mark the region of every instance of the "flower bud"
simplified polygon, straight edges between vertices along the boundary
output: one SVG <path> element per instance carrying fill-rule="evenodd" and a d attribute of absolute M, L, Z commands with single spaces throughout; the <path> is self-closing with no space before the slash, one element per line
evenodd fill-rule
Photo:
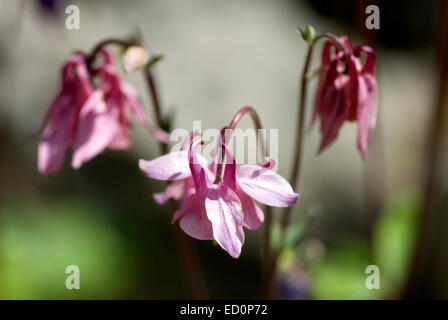
<path fill-rule="evenodd" d="M 149 60 L 148 55 L 146 51 L 143 47 L 139 46 L 132 46 L 128 47 L 123 55 L 122 59 L 123 67 L 126 73 L 132 72 L 133 71 L 147 64 Z"/>
<path fill-rule="evenodd" d="M 301 30 L 300 28 L 300 32 L 302 36 L 302 38 L 310 44 L 313 40 L 315 36 L 315 30 L 311 25 L 307 25 L 305 29 L 306 30 Z"/>

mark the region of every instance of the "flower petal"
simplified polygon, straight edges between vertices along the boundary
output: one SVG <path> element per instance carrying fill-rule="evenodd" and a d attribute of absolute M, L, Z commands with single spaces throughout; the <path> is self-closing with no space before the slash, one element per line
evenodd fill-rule
<path fill-rule="evenodd" d="M 201 209 L 193 188 L 193 192 L 186 196 L 183 202 L 181 209 L 177 211 L 173 217 L 173 222 L 180 218 L 181 219 L 179 224 L 182 230 L 190 236 L 197 239 L 202 240 L 214 240 L 212 225 L 206 214 L 204 209 Z"/>
<path fill-rule="evenodd" d="M 121 83 L 120 87 L 125 101 L 133 112 L 140 123 L 144 124 L 148 122 L 148 119 L 146 114 L 139 100 L 138 95 L 134 88 L 130 85 L 127 83 Z"/>
<path fill-rule="evenodd" d="M 196 153 L 197 146 L 202 142 L 199 140 L 196 141 L 192 142 L 190 148 L 188 152 L 188 157 L 189 166 L 196 190 L 196 193 L 200 199 L 204 199 L 208 191 L 208 186 L 212 183 L 209 175 L 206 170 L 208 170 L 206 159 L 204 164 L 201 160 L 202 156 Z"/>
<path fill-rule="evenodd" d="M 188 178 L 191 174 L 190 168 L 188 162 L 188 151 L 178 151 L 176 152 L 172 152 L 162 156 L 156 158 L 150 161 L 139 160 L 139 167 L 148 177 L 159 180 L 170 180 L 168 181 L 182 180 Z"/>
<path fill-rule="evenodd" d="M 260 227 L 264 220 L 264 216 L 263 212 L 254 201 L 239 188 L 238 187 L 236 193 L 239 198 L 241 202 L 244 216 L 243 226 L 250 230 L 255 230 Z"/>
<path fill-rule="evenodd" d="M 252 198 L 266 205 L 280 207 L 292 206 L 298 199 L 299 195 L 295 193 L 287 180 L 271 170 L 255 165 L 242 165 L 237 171 L 237 180 L 238 184 L 245 193 Z"/>
<path fill-rule="evenodd" d="M 62 69 L 62 87 L 57 97 L 56 97 L 47 111 L 39 131 L 42 131 L 42 140 L 39 144 L 38 149 L 38 171 L 47 176 L 48 176 L 59 170 L 63 163 L 65 158 L 65 154 L 68 148 L 73 142 L 78 112 L 86 101 L 92 94 L 94 90 L 90 82 L 88 75 L 84 57 L 82 54 L 74 54 L 67 60 Z"/>
<path fill-rule="evenodd" d="M 61 95 L 54 103 L 51 108 L 52 109 L 52 113 L 51 117 L 43 132 L 43 137 L 38 146 L 38 168 L 39 172 L 46 176 L 49 176 L 60 169 L 64 161 L 66 152 L 69 146 L 72 144 L 73 138 L 72 132 L 76 121 L 76 115 L 77 109 L 70 105 L 71 99 L 65 95 Z"/>
<path fill-rule="evenodd" d="M 118 109 L 106 109 L 105 103 L 103 99 L 103 93 L 98 89 L 86 102 L 82 108 L 79 116 L 77 132 L 74 143 L 74 151 L 72 161 L 72 167 L 76 169 L 80 167 L 84 163 L 101 153 L 107 148 L 120 129 Z"/>
<path fill-rule="evenodd" d="M 149 161 L 141 159 L 139 161 L 139 167 L 148 177 L 159 180 L 166 180 L 171 181 L 182 180 L 187 178 L 191 176 L 190 166 L 188 160 L 188 152 L 189 151 L 185 150 L 180 151 L 172 152 Z M 202 166 L 207 167 L 207 160 L 199 154 L 197 156 L 198 161 Z"/>
<path fill-rule="evenodd" d="M 238 258 L 241 252 L 241 247 L 244 242 L 243 219 L 242 205 L 238 197 L 231 189 L 221 183 L 220 185 L 211 187 L 207 195 L 205 202 L 206 211 L 208 219 L 211 221 L 213 230 L 213 236 L 223 249 L 227 251 L 233 258 Z"/>
<path fill-rule="evenodd" d="M 333 143 L 336 139 L 342 126 L 349 116 L 351 104 L 350 105 L 348 86 L 349 88 L 349 77 L 345 75 L 342 75 L 335 79 L 333 84 L 328 88 L 322 100 L 321 111 L 320 115 L 321 121 L 320 129 L 322 137 L 318 153 L 321 152 Z"/>
<path fill-rule="evenodd" d="M 358 133 L 357 146 L 365 160 L 366 151 L 373 138 L 374 130 L 376 125 L 377 111 L 377 90 L 376 81 L 373 75 L 367 73 L 359 77 L 358 86 L 358 105 L 357 109 L 358 127 Z"/>
<path fill-rule="evenodd" d="M 223 183 L 227 186 L 233 190 L 236 190 L 236 162 L 229 148 L 224 144 L 225 153 L 225 157 L 223 165 L 223 172 L 224 170 L 223 179 Z"/>
<path fill-rule="evenodd" d="M 368 73 L 372 75 L 374 74 L 376 59 L 376 55 L 373 49 L 367 46 L 360 46 L 355 49 L 355 55 L 360 57 L 361 53 L 365 54 L 366 59 L 365 60 L 364 65 L 362 68 L 361 73 Z"/>
<path fill-rule="evenodd" d="M 175 181 L 171 183 L 170 183 L 164 191 L 160 193 L 154 193 L 153 197 L 157 203 L 161 205 L 165 203 L 170 199 L 173 199 L 178 200 L 182 198 L 184 194 L 184 181 Z"/>

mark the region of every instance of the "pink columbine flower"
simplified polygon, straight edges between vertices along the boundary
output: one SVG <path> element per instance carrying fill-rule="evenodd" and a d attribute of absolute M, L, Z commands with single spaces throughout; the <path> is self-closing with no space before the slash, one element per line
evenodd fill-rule
<path fill-rule="evenodd" d="M 315 100 L 314 120 L 319 117 L 321 122 L 320 129 L 322 136 L 319 152 L 323 151 L 337 138 L 339 130 L 345 121 L 358 121 L 358 132 L 357 145 L 364 159 L 368 145 L 372 140 L 376 122 L 377 108 L 377 87 L 374 74 L 375 64 L 375 52 L 367 46 L 360 46 L 352 49 L 348 37 L 344 36 L 338 39 L 345 48 L 348 55 L 330 40 L 325 43 L 322 52 L 322 61 L 319 78 L 319 82 Z M 361 54 L 365 55 L 364 65 L 361 62 Z"/>
<path fill-rule="evenodd" d="M 141 123 L 146 124 L 148 120 L 138 99 L 137 94 L 131 86 L 121 81 L 111 55 L 107 50 L 103 49 L 101 53 L 104 59 L 104 63 L 96 70 L 93 73 L 100 78 L 100 84 L 97 92 L 100 103 L 85 104 L 82 109 L 79 115 L 77 133 L 74 142 L 74 152 L 72 162 L 73 168 L 78 168 L 83 164 L 102 152 L 108 149 L 113 150 L 121 150 L 128 149 L 131 143 L 129 131 L 131 125 L 129 115 L 131 109 Z"/>
<path fill-rule="evenodd" d="M 243 227 L 252 230 L 258 229 L 264 219 L 263 213 L 254 200 L 270 206 L 284 207 L 293 205 L 297 200 L 299 195 L 295 193 L 289 183 L 279 175 L 271 170 L 272 162 L 268 161 L 267 165 L 243 165 L 236 169 L 235 159 L 225 145 L 226 155 L 223 167 L 223 179 L 215 184 L 217 156 L 209 168 L 206 159 L 196 152 L 199 141 L 191 143 L 188 149 L 170 153 L 150 161 L 139 160 L 139 167 L 147 175 L 153 179 L 175 181 L 167 187 L 163 194 L 157 194 L 155 198 L 157 202 L 162 203 L 170 198 L 179 199 L 183 196 L 182 208 L 173 215 L 173 223 L 179 219 L 180 227 L 191 237 L 202 240 L 216 240 L 220 246 L 235 258 L 239 257 L 244 240 L 244 234 Z"/>
<path fill-rule="evenodd" d="M 148 121 L 134 89 L 126 83 L 121 82 L 111 56 L 109 52 L 103 49 L 101 53 L 104 59 L 103 64 L 90 75 L 99 78 L 99 86 L 96 90 L 90 80 L 85 55 L 81 53 L 74 54 L 65 63 L 62 72 L 62 89 L 51 105 L 44 119 L 42 138 L 38 146 L 38 169 L 42 174 L 49 176 L 60 169 L 64 161 L 67 150 L 72 146 L 73 150 L 72 167 L 77 168 L 97 155 L 108 149 L 114 150 L 125 149 L 130 146 L 129 128 L 130 130 L 129 110 L 133 111 L 139 121 L 146 125 Z"/>

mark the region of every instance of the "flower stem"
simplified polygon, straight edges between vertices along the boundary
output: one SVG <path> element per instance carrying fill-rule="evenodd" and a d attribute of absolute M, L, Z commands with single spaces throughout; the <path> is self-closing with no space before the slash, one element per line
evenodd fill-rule
<path fill-rule="evenodd" d="M 96 44 L 87 56 L 87 65 L 90 67 L 99 51 L 104 47 L 110 45 L 116 45 L 123 48 L 126 48 L 130 46 L 138 44 L 134 41 L 131 41 L 122 39 L 114 38 L 108 38 Z"/>
<path fill-rule="evenodd" d="M 158 96 L 158 92 L 155 83 L 154 78 L 150 69 L 151 68 L 144 68 L 144 74 L 151 99 L 157 125 L 159 128 L 164 129 L 166 124 L 162 115 L 159 97 Z M 162 154 L 166 154 L 168 151 L 168 145 L 164 143 L 159 143 Z"/>
<path fill-rule="evenodd" d="M 183 232 L 177 224 L 174 227 L 175 238 L 178 246 L 188 285 L 190 297 L 193 299 L 204 299 L 207 297 L 206 292 L 206 288 L 202 274 L 202 273 L 197 250 L 192 239 Z M 159 128 L 164 128 L 166 124 L 162 115 L 160 102 L 154 78 L 150 69 L 148 68 L 144 68 L 144 73 L 152 103 L 157 124 Z M 162 154 L 166 154 L 168 151 L 168 145 L 161 142 L 159 144 Z M 173 213 L 178 209 L 178 201 L 170 200 Z"/>
<path fill-rule="evenodd" d="M 345 47 L 336 36 L 330 33 L 323 32 L 318 34 L 310 43 L 301 77 L 301 84 L 299 104 L 298 124 L 296 134 L 296 148 L 294 153 L 293 164 L 291 170 L 290 182 L 293 188 L 293 189 L 297 188 L 299 183 L 301 170 L 301 163 L 302 157 L 304 124 L 306 115 L 306 102 L 307 86 L 309 78 L 309 71 L 311 66 L 313 49 L 318 40 L 326 38 L 331 41 L 341 50 L 345 52 L 345 56 L 347 57 L 349 53 Z M 281 220 L 281 225 L 284 231 L 287 228 L 290 222 L 292 213 L 292 207 L 286 207 Z"/>
<path fill-rule="evenodd" d="M 218 163 L 216 174 L 215 184 L 221 181 L 222 178 L 223 162 L 225 154 L 224 147 L 224 143 L 225 145 L 232 136 L 227 137 L 227 133 L 228 131 L 232 132 L 236 127 L 241 119 L 245 114 L 249 114 L 254 122 L 254 125 L 257 131 L 257 135 L 260 139 L 259 140 L 260 149 L 260 153 L 264 155 L 267 148 L 264 138 L 258 136 L 258 134 L 262 134 L 262 130 L 263 128 L 258 114 L 255 109 L 249 106 L 245 106 L 238 111 L 234 116 L 231 121 L 229 125 L 223 128 L 221 134 L 221 143 L 222 147 L 221 156 L 222 161 Z"/>
<path fill-rule="evenodd" d="M 311 64 L 311 59 L 314 45 L 314 42 L 309 45 L 304 66 L 301 77 L 301 84 L 299 104 L 298 123 L 296 134 L 296 140 L 292 171 L 290 178 L 291 184 L 294 190 L 298 183 L 300 176 L 300 171 L 302 154 L 304 123 L 306 112 L 305 104 L 306 100 L 307 84 L 308 84 L 307 77 Z M 265 291 L 265 295 L 267 299 L 274 299 L 275 297 L 276 270 L 278 253 L 282 248 L 278 248 L 272 255 L 269 260 L 268 264 Z M 281 219 L 281 226 L 284 234 L 287 227 L 290 222 L 292 211 L 292 207 L 286 207 Z"/>
<path fill-rule="evenodd" d="M 257 136 L 259 140 L 260 152 L 262 155 L 267 156 L 268 148 L 266 140 L 264 136 L 259 136 L 262 132 L 263 127 L 260 119 L 256 111 L 251 106 L 247 106 L 242 108 L 235 114 L 230 123 L 225 129 L 229 129 L 231 130 L 235 129 L 241 119 L 245 114 L 249 114 L 253 121 L 254 125 L 257 130 Z M 271 238 L 272 216 L 272 207 L 266 205 L 265 210 L 264 232 L 263 245 L 263 260 L 264 278 L 267 279 L 268 272 L 271 268 L 270 269 L 271 261 Z M 217 179 L 218 181 L 221 174 L 222 176 L 222 164 L 221 167 L 218 163 L 217 174 Z M 222 143 L 226 143 L 225 138 L 226 140 L 225 134 L 221 134 Z M 224 154 L 224 150 L 221 150 L 222 154 Z"/>
<path fill-rule="evenodd" d="M 191 238 L 190 238 L 176 225 L 174 228 L 175 237 L 181 258 L 185 273 L 189 290 L 189 294 L 192 299 L 206 299 L 206 294 L 205 285 L 203 280 L 197 251 Z M 165 128 L 165 122 L 162 115 L 160 101 L 154 79 L 150 69 L 147 67 L 143 69 L 152 103 L 157 124 L 159 128 Z M 100 42 L 94 47 L 86 58 L 87 64 L 90 67 L 99 51 L 104 47 L 108 45 L 116 45 L 125 48 L 134 45 L 142 45 L 139 42 L 113 38 L 109 38 Z M 168 145 L 162 142 L 159 142 L 159 146 L 162 154 L 166 154 L 168 151 Z M 172 199 L 171 204 L 173 212 L 178 209 L 178 203 Z"/>
<path fill-rule="evenodd" d="M 434 233 L 435 226 L 440 218 L 440 214 L 447 213 L 439 210 L 442 192 L 441 190 L 443 173 L 444 150 L 448 130 L 448 62 L 446 59 L 448 52 L 448 23 L 446 19 L 446 14 L 448 11 L 448 3 L 441 1 L 440 6 L 439 28 L 437 28 L 439 35 L 437 44 L 438 92 L 437 103 L 434 108 L 426 139 L 426 145 L 424 173 L 423 202 L 419 213 L 418 222 L 418 227 L 414 251 L 411 258 L 409 274 L 402 293 L 404 299 L 414 299 L 419 297 L 418 290 L 422 283 L 423 277 L 428 271 L 428 261 L 433 257 L 428 253 L 436 244 L 437 238 L 434 238 Z"/>
<path fill-rule="evenodd" d="M 301 74 L 300 91 L 300 95 L 298 109 L 298 123 L 296 133 L 296 139 L 294 156 L 291 171 L 290 182 L 294 190 L 297 188 L 300 180 L 304 131 L 305 120 L 306 116 L 306 99 L 308 80 L 310 80 L 309 76 L 312 59 L 313 49 L 318 40 L 326 38 L 331 41 L 341 50 L 345 52 L 346 58 L 348 55 L 348 51 L 336 36 L 330 33 L 323 32 L 315 36 L 309 44 L 304 66 Z M 274 299 L 275 296 L 277 265 L 277 259 L 280 252 L 283 248 L 285 239 L 286 231 L 291 221 L 293 206 L 285 208 L 280 221 L 280 225 L 282 229 L 281 241 L 279 247 L 272 254 L 270 259 L 266 277 L 265 295 L 267 299 Z"/>

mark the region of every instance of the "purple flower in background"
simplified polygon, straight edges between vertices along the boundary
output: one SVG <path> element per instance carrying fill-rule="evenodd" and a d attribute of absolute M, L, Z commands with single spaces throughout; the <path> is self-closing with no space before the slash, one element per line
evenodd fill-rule
<path fill-rule="evenodd" d="M 337 46 L 331 41 L 327 41 L 324 45 L 322 53 L 322 60 L 319 78 L 319 82 L 315 100 L 314 121 L 318 116 L 321 122 L 320 129 L 322 136 L 319 152 L 323 151 L 337 138 L 339 130 L 345 121 L 358 121 L 358 132 L 357 145 L 364 159 L 368 145 L 372 140 L 376 122 L 377 108 L 377 87 L 374 74 L 375 64 L 375 53 L 370 47 L 360 46 L 352 50 L 348 37 L 344 36 L 339 39 L 345 48 L 346 52 Z M 365 54 L 365 62 L 361 64 L 361 54 Z"/>
<path fill-rule="evenodd" d="M 150 161 L 139 160 L 139 167 L 149 177 L 160 180 L 176 181 L 168 186 L 164 193 L 155 195 L 156 201 L 162 203 L 169 198 L 179 199 L 183 196 L 182 208 L 173 215 L 173 222 L 180 220 L 180 226 L 189 236 L 202 240 L 216 240 L 220 246 L 235 258 L 239 257 L 244 240 L 244 234 L 243 227 L 254 231 L 260 226 L 264 218 L 262 211 L 253 200 L 272 206 L 284 207 L 293 205 L 300 196 L 294 192 L 286 180 L 271 170 L 272 162 L 270 161 L 265 165 L 243 165 L 237 170 L 235 160 L 225 144 L 224 147 L 226 155 L 223 165 L 223 176 L 221 181 L 216 181 L 217 155 L 209 168 L 207 162 L 196 150 L 200 140 L 190 144 L 188 150 L 183 150 L 165 155 Z"/>

